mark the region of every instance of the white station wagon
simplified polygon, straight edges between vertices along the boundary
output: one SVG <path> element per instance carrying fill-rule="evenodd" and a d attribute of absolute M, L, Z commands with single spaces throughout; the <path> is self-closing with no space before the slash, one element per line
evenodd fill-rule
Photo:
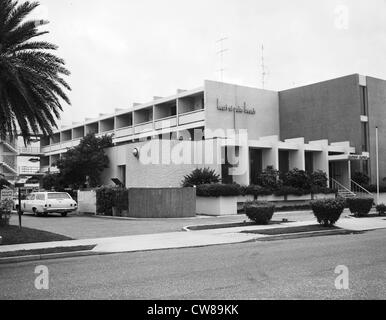
<path fill-rule="evenodd" d="M 34 213 L 37 216 L 43 215 L 46 216 L 50 213 L 60 213 L 64 218 L 70 212 L 77 210 L 77 204 L 68 193 L 64 192 L 33 192 L 27 196 L 26 200 L 21 200 L 21 211 L 24 212 Z"/>

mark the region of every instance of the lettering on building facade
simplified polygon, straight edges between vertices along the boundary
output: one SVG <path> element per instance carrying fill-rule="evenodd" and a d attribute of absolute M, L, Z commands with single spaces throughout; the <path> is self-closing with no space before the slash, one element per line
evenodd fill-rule
<path fill-rule="evenodd" d="M 246 102 L 244 102 L 242 106 L 238 106 L 228 105 L 229 104 L 222 105 L 220 104 L 218 98 L 217 100 L 217 110 L 222 111 L 226 111 L 231 112 L 248 114 L 252 115 L 256 114 L 255 108 L 248 108 L 246 104 Z"/>

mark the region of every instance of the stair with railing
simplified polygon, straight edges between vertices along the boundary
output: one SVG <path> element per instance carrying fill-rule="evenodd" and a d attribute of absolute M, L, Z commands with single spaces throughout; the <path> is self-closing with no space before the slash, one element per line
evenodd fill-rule
<path fill-rule="evenodd" d="M 335 189 L 339 192 L 337 192 L 338 196 L 339 196 L 346 199 L 348 198 L 363 197 L 373 197 L 373 194 L 357 183 L 351 179 L 351 183 L 350 188 L 347 187 L 332 178 L 330 178 L 330 184 L 331 188 Z"/>

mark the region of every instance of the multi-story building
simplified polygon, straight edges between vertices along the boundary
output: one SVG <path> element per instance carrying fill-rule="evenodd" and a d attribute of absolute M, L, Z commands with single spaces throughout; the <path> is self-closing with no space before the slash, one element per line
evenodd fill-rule
<path fill-rule="evenodd" d="M 351 175 L 357 170 L 371 175 L 371 181 L 375 182 L 375 126 L 379 131 L 380 137 L 379 153 L 381 178 L 386 177 L 386 143 L 381 139 L 385 131 L 386 111 L 386 81 L 376 79 L 355 74 L 350 76 L 278 92 L 205 80 L 202 87 L 191 90 L 177 90 L 176 94 L 166 98 L 156 97 L 148 103 L 136 104 L 127 109 L 116 109 L 112 114 L 101 114 L 97 119 L 87 119 L 83 122 L 55 131 L 51 137 L 42 137 L 40 142 L 41 172 L 55 171 L 54 163 L 70 148 L 78 145 L 82 138 L 89 133 L 99 135 L 112 134 L 114 146 L 106 150 L 110 160 L 110 166 L 103 174 L 103 183 L 110 184 L 112 178 L 118 178 L 127 186 L 179 186 L 183 177 L 197 167 L 212 167 L 219 173 L 224 181 L 245 184 L 254 183 L 258 172 L 269 166 L 284 172 L 294 168 L 310 171 L 323 170 L 336 182 L 351 189 Z"/>

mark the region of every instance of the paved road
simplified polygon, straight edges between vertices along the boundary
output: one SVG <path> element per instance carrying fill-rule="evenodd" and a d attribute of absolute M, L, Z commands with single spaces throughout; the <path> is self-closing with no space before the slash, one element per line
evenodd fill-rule
<path fill-rule="evenodd" d="M 198 248 L 144 252 L 52 260 L 16 264 L 0 265 L 0 299 L 115 299 L 119 298 L 126 299 L 335 299 L 339 298 L 356 299 L 386 299 L 386 230 L 379 230 L 363 234 L 339 236 L 331 236 L 267 242 L 258 242 Z M 47 265 L 50 273 L 50 289 L 41 291 L 34 289 L 34 268 L 40 264 Z M 334 271 L 337 265 L 346 265 L 349 269 L 350 290 L 336 290 L 334 283 L 336 275 Z"/>
<path fill-rule="evenodd" d="M 170 219 L 127 219 L 105 218 L 71 215 L 64 218 L 59 215 L 53 214 L 47 217 L 36 217 L 32 215 L 24 214 L 22 220 L 23 226 L 61 234 L 76 239 L 82 239 L 112 237 L 146 234 L 180 231 L 183 227 L 191 225 L 216 224 L 220 223 L 241 222 L 248 219 L 245 215 L 218 217 L 199 216 L 192 218 Z M 274 220 L 280 220 L 284 217 L 292 221 L 314 220 L 313 213 L 306 211 L 302 212 L 278 213 L 274 214 Z M 18 218 L 14 214 L 11 219 L 11 224 L 18 225 Z"/>

